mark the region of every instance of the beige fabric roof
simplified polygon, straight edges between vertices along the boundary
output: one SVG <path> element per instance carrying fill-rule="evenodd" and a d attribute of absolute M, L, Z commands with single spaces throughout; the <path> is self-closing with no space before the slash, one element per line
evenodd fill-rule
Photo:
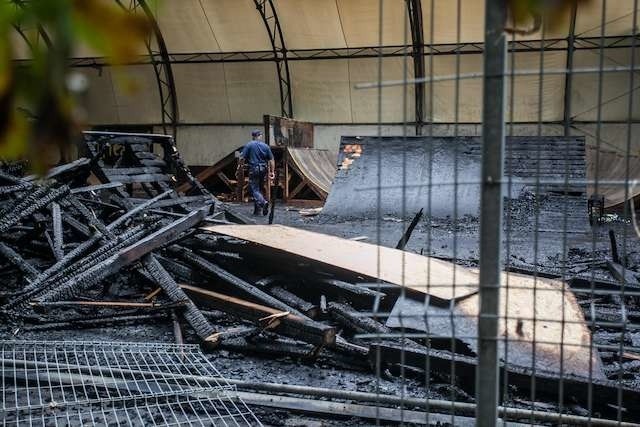
<path fill-rule="evenodd" d="M 221 123 L 258 123 L 263 114 L 280 114 L 280 97 L 276 68 L 272 61 L 261 62 L 173 64 L 181 122 L 188 124 Z M 271 49 L 268 33 L 253 0 L 163 0 L 155 12 L 169 52 L 174 54 L 267 51 Z M 295 117 L 318 123 L 373 123 L 378 121 L 378 95 L 376 90 L 356 90 L 356 83 L 378 80 L 379 59 L 358 58 L 303 61 L 289 61 Z M 283 32 L 287 50 L 378 46 L 380 37 L 379 0 L 273 0 Z M 456 2 L 441 0 L 422 0 L 424 43 L 483 42 L 484 0 L 462 0 L 460 12 Z M 564 75 L 517 77 L 509 89 L 515 92 L 509 103 L 514 109 L 507 116 L 518 122 L 558 121 L 564 118 Z M 480 78 L 458 82 L 448 81 L 425 85 L 425 116 L 436 122 L 480 122 L 482 84 Z M 629 73 L 611 73 L 603 76 L 601 120 L 625 120 L 629 118 Z M 411 40 L 405 0 L 383 0 L 382 41 L 384 46 L 410 44 Z M 598 74 L 573 76 L 571 111 L 576 120 L 596 120 L 598 111 Z M 383 89 L 380 119 L 384 122 L 413 121 L 415 105 L 413 85 Z M 426 70 L 441 75 L 482 71 L 482 54 L 426 56 Z M 90 116 L 97 123 L 113 119 L 142 123 L 160 113 L 152 114 L 147 108 L 127 109 L 124 96 L 117 102 L 100 103 Z M 633 1 L 607 1 L 605 35 L 632 34 Z M 603 0 L 580 3 L 576 23 L 576 35 L 600 36 Z M 409 57 L 384 58 L 380 65 L 383 80 L 413 78 L 413 60 Z M 89 99 L 112 99 L 118 91 L 108 70 L 96 78 L 94 71 L 86 71 L 94 84 Z M 604 52 L 604 66 L 631 65 L 631 49 L 609 49 Z M 515 54 L 515 68 L 522 70 L 540 69 L 540 53 L 531 52 Z M 579 49 L 574 56 L 574 67 L 598 67 L 599 51 Z M 565 68 L 566 52 L 544 52 L 544 69 Z M 566 38 L 569 22 L 544 36 Z M 124 67 L 124 74 L 131 72 L 133 80 L 139 81 L 141 71 L 136 67 Z M 636 102 L 631 117 L 639 119 L 640 102 Z M 91 50 L 80 48 L 76 56 L 92 56 Z M 540 39 L 542 34 L 527 34 L 526 39 Z M 153 86 L 151 78 L 140 86 Z M 145 103 L 156 95 L 145 94 Z M 107 113 L 110 104 L 117 110 Z M 431 95 L 434 111 L 429 111 Z M 17 41 L 21 53 L 25 50 Z"/>

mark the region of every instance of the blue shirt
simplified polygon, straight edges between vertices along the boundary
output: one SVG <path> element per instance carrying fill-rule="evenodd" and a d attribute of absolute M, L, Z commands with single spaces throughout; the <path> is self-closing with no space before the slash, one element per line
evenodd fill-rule
<path fill-rule="evenodd" d="M 242 151 L 241 156 L 247 161 L 250 166 L 266 165 L 269 160 L 273 160 L 273 155 L 271 150 L 269 146 L 265 143 L 261 141 L 256 140 L 252 140 L 245 145 Z"/>

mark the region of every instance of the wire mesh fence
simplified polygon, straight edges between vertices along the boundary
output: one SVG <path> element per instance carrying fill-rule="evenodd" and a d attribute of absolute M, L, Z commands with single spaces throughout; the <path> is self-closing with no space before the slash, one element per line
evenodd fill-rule
<path fill-rule="evenodd" d="M 261 425 L 251 410 L 238 398 L 235 387 L 228 383 L 195 345 L 181 345 L 111 342 L 1 341 L 0 345 L 2 384 L 2 405 L 0 409 L 4 426 L 31 425 L 41 426 L 64 425 L 221 425 L 227 426 Z"/>
<path fill-rule="evenodd" d="M 495 425 L 497 417 L 522 410 L 514 419 L 535 424 L 543 422 L 612 425 L 639 421 L 640 353 L 638 237 L 634 200 L 638 166 L 636 56 L 638 2 L 584 1 L 557 2 L 558 9 L 534 11 L 523 19 L 516 15 L 517 2 L 487 1 L 484 13 L 482 55 L 465 50 L 472 29 L 481 26 L 477 6 L 468 2 L 406 1 L 405 44 L 414 47 L 404 58 L 403 80 L 388 78 L 385 56 L 379 55 L 377 80 L 357 85 L 358 90 L 377 91 L 378 136 L 342 139 L 336 179 L 323 213 L 332 215 L 375 218 L 378 244 L 383 244 L 390 217 L 419 220 L 424 234 L 420 253 L 431 256 L 426 274 L 417 278 L 407 255 L 393 267 L 403 271 L 405 285 L 396 303 L 359 312 L 359 316 L 372 317 L 384 326 L 355 336 L 369 343 L 379 379 L 390 368 L 406 382 L 419 378 L 428 389 L 447 384 L 453 417 L 456 401 L 474 400 L 478 425 Z M 388 135 L 383 107 L 402 88 L 403 134 Z M 379 44 L 384 45 L 387 1 L 379 0 Z M 445 34 L 459 47 L 441 56 L 435 47 Z M 381 253 L 378 270 L 392 267 Z M 383 282 L 369 286 L 379 291 L 386 289 Z M 563 46 L 550 48 L 550 39 Z M 540 410 L 553 416 L 540 419 Z M 621 45 L 609 44 L 615 36 Z"/>

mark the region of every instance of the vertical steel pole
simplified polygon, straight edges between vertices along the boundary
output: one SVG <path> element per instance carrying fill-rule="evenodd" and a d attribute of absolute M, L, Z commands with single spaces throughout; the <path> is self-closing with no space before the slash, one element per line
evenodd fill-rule
<path fill-rule="evenodd" d="M 501 263 L 501 241 L 503 206 L 501 182 L 503 173 L 505 92 L 506 40 L 504 29 L 506 14 L 506 5 L 504 0 L 486 0 L 485 21 L 485 38 L 482 134 L 483 142 L 480 235 L 480 286 L 479 290 L 480 302 L 480 312 L 478 324 L 478 367 L 476 375 L 477 426 L 495 426 L 497 418 L 499 372 L 497 345 Z"/>

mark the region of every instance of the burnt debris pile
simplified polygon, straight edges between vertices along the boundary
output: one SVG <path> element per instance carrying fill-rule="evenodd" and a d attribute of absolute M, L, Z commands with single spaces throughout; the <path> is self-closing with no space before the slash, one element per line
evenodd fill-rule
<path fill-rule="evenodd" d="M 452 288 L 448 281 L 454 264 L 373 245 L 282 227 L 257 226 L 216 199 L 188 172 L 170 138 L 160 136 L 87 133 L 81 159 L 55 168 L 44 177 L 26 176 L 18 165 L 4 165 L 0 171 L 0 271 L 3 283 L 0 298 L 2 317 L 18 339 L 24 334 L 103 327 L 121 328 L 133 324 L 163 324 L 173 328 L 176 342 L 198 342 L 211 352 L 220 349 L 275 359 L 286 357 L 311 363 L 319 360 L 345 370 L 410 374 L 452 386 L 460 399 L 473 393 L 476 364 L 477 273 L 459 266 L 455 269 L 460 285 Z M 618 281 L 584 277 L 594 262 L 575 265 L 576 273 L 568 283 L 577 290 L 575 297 L 559 277 L 548 278 L 537 295 L 528 291 L 536 283 L 524 268 L 509 274 L 521 304 L 508 304 L 504 340 L 524 356 L 502 361 L 501 370 L 509 379 L 509 397 L 529 399 L 535 386 L 535 397 L 582 407 L 589 405 L 601 416 L 616 414 L 619 396 L 623 396 L 624 417 L 640 420 L 640 388 L 640 342 L 637 283 L 633 272 L 612 259 L 609 264 Z M 542 325 L 526 316 L 531 306 L 553 309 Z M 553 325 L 556 304 L 564 305 L 573 317 Z M 540 345 L 526 342 L 535 333 L 548 340 Z M 384 268 L 396 261 L 404 263 L 404 269 Z M 536 348 L 541 363 L 525 354 Z M 622 279 L 629 294 L 619 296 Z M 596 289 L 598 297 L 585 297 L 586 291 Z M 187 192 L 177 193 L 177 185 Z"/>

